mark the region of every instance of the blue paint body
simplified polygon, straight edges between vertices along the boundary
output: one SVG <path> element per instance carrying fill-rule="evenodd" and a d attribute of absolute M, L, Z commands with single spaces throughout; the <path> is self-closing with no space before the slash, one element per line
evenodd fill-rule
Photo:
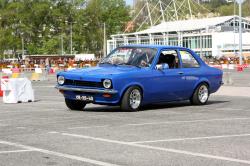
<path fill-rule="evenodd" d="M 108 79 L 112 80 L 112 89 L 116 90 L 119 93 L 113 94 L 111 98 L 103 97 L 103 94 L 99 93 L 87 93 L 71 91 L 64 91 L 64 97 L 70 99 L 75 99 L 76 94 L 85 95 L 90 95 L 94 97 L 94 103 L 98 104 L 113 105 L 119 105 L 122 98 L 127 88 L 135 85 L 140 87 L 143 93 L 143 104 L 147 104 L 163 102 L 186 100 L 190 99 L 195 89 L 200 83 L 205 82 L 208 84 L 210 94 L 216 92 L 220 88 L 222 81 L 222 71 L 218 69 L 210 67 L 204 63 L 198 55 L 189 49 L 181 47 L 165 46 L 143 45 L 135 45 L 138 47 L 145 47 L 157 49 L 157 53 L 150 67 L 141 68 L 134 66 L 118 65 L 104 64 L 89 68 L 79 69 L 65 72 L 61 72 L 56 76 L 64 76 L 65 79 L 74 80 L 96 82 L 101 83 L 103 79 Z M 201 66 L 197 68 L 182 68 L 182 62 L 180 59 L 180 68 L 172 69 L 159 70 L 155 68 L 162 49 L 174 49 L 178 51 L 185 50 L 191 53 Z M 96 87 L 76 86 L 79 88 L 97 89 L 104 90 L 104 87 Z M 60 86 L 75 87 L 71 85 L 62 85 Z M 127 46 L 125 47 L 135 47 L 135 46 Z"/>

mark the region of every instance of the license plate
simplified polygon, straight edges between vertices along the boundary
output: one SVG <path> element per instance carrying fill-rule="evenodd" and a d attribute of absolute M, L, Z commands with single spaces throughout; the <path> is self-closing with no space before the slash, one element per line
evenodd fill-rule
<path fill-rule="evenodd" d="M 76 95 L 76 100 L 86 101 L 90 101 L 90 102 L 94 101 L 94 97 L 92 96 Z"/>

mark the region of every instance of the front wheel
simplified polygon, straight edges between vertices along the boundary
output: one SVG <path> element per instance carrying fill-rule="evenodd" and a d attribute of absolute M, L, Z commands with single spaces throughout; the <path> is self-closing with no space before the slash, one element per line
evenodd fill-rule
<path fill-rule="evenodd" d="M 208 85 L 204 83 L 201 84 L 196 88 L 194 93 L 190 100 L 191 103 L 195 105 L 203 105 L 207 103 L 209 96 L 209 94 Z"/>
<path fill-rule="evenodd" d="M 86 103 L 82 101 L 67 99 L 65 97 L 65 102 L 67 107 L 71 110 L 83 110 L 83 109 L 86 105 Z"/>
<path fill-rule="evenodd" d="M 138 111 L 141 105 L 142 99 L 142 93 L 140 88 L 136 86 L 131 86 L 133 87 L 128 88 L 124 95 L 122 99 L 121 105 L 121 109 L 125 111 Z"/>

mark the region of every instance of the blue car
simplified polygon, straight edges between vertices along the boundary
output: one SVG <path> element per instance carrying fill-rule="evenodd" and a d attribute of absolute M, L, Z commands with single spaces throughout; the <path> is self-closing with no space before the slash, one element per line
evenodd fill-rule
<path fill-rule="evenodd" d="M 67 107 L 72 110 L 81 110 L 89 103 L 108 105 L 120 105 L 122 110 L 131 111 L 138 111 L 142 105 L 164 102 L 170 102 L 175 101 L 188 100 L 195 105 L 203 105 L 207 103 L 210 94 L 216 92 L 222 84 L 222 71 L 218 69 L 210 67 L 204 63 L 198 55 L 188 48 L 168 46 L 140 45 L 130 45 L 116 48 L 111 53 L 101 60 L 97 66 L 93 67 L 68 71 L 58 73 L 57 78 L 57 84 L 56 88 L 64 95 Z"/>

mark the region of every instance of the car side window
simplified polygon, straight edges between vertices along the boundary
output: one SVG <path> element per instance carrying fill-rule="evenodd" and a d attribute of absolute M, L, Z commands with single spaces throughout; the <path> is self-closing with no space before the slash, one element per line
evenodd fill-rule
<path fill-rule="evenodd" d="M 180 54 L 182 62 L 182 67 L 185 68 L 196 68 L 200 67 L 199 63 L 197 61 L 190 52 L 182 50 L 181 49 Z"/>
<path fill-rule="evenodd" d="M 179 68 L 179 62 L 178 55 L 176 50 L 164 50 L 162 51 L 161 51 L 157 64 L 157 65 L 166 64 L 169 66 L 169 69 Z"/>

